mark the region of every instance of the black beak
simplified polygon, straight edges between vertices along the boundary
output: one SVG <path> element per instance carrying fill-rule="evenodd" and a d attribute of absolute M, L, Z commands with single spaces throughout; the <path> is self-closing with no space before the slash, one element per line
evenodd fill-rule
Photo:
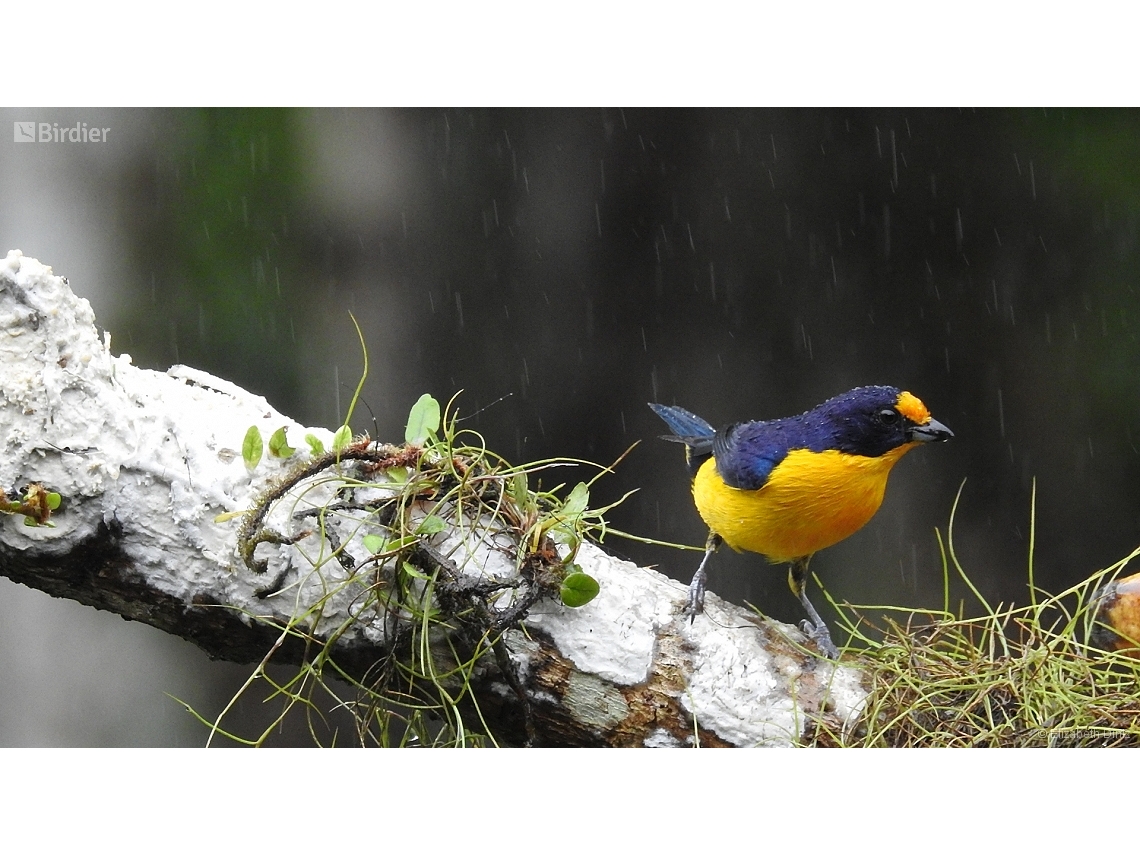
<path fill-rule="evenodd" d="M 921 425 L 917 425 L 909 429 L 908 433 L 910 441 L 925 442 L 945 441 L 954 435 L 950 429 L 933 418 L 927 424 Z"/>

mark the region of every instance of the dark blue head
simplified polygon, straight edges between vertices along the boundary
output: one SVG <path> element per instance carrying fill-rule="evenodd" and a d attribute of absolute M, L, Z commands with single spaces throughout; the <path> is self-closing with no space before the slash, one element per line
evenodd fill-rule
<path fill-rule="evenodd" d="M 876 457 L 910 442 L 941 441 L 953 435 L 947 427 L 932 419 L 929 412 L 919 399 L 910 393 L 891 386 L 869 386 L 857 388 L 831 399 L 796 419 L 801 422 L 806 438 L 810 437 L 809 449 L 819 451 L 829 448 L 863 456 Z"/>

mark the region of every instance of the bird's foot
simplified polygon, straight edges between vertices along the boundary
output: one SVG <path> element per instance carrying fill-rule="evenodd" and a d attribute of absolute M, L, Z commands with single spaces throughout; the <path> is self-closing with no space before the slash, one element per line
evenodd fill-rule
<path fill-rule="evenodd" d="M 720 536 L 710 531 L 706 544 L 706 549 L 701 562 L 689 586 L 687 602 L 683 614 L 688 615 L 692 624 L 697 615 L 703 612 L 707 581 L 707 565 L 711 557 L 722 542 Z"/>
<path fill-rule="evenodd" d="M 694 621 L 696 616 L 704 611 L 704 602 L 706 590 L 706 575 L 703 573 L 698 573 L 693 579 L 689 587 L 687 601 L 683 614 L 688 616 L 691 624 Z"/>
<path fill-rule="evenodd" d="M 830 660 L 839 660 L 839 651 L 832 641 L 829 630 L 825 624 L 815 624 L 805 619 L 801 624 L 801 629 L 809 640 L 813 641 L 824 656 Z"/>

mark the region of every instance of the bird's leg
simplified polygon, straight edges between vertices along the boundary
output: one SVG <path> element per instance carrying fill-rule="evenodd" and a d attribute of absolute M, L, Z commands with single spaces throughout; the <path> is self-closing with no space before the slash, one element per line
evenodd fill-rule
<path fill-rule="evenodd" d="M 706 544 L 706 550 L 701 562 L 690 584 L 687 604 L 684 613 L 690 615 L 690 622 L 695 621 L 695 616 L 703 611 L 707 580 L 707 565 L 712 555 L 719 547 L 723 541 L 720 535 L 710 531 Z"/>
<path fill-rule="evenodd" d="M 810 556 L 793 560 L 789 570 L 789 585 L 809 615 L 810 621 L 805 621 L 802 628 L 811 640 L 815 641 L 821 652 L 830 659 L 837 660 L 840 654 L 832 641 L 828 628 L 806 595 L 806 586 Z"/>

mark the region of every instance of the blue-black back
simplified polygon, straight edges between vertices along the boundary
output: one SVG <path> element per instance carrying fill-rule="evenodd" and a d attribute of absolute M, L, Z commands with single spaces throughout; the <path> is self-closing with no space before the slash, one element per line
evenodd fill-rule
<path fill-rule="evenodd" d="M 882 419 L 883 410 L 893 411 L 901 393 L 898 388 L 887 386 L 860 387 L 835 397 L 800 415 L 767 421 L 737 423 L 715 431 L 708 422 L 679 407 L 650 404 L 675 435 L 666 438 L 685 443 L 690 467 L 695 472 L 711 454 L 715 459 L 718 472 L 727 485 L 741 489 L 756 490 L 763 486 L 772 471 L 792 450 L 803 449 L 818 452 L 834 449 L 845 453 L 871 457 L 879 456 L 907 441 L 903 419 Z"/>

